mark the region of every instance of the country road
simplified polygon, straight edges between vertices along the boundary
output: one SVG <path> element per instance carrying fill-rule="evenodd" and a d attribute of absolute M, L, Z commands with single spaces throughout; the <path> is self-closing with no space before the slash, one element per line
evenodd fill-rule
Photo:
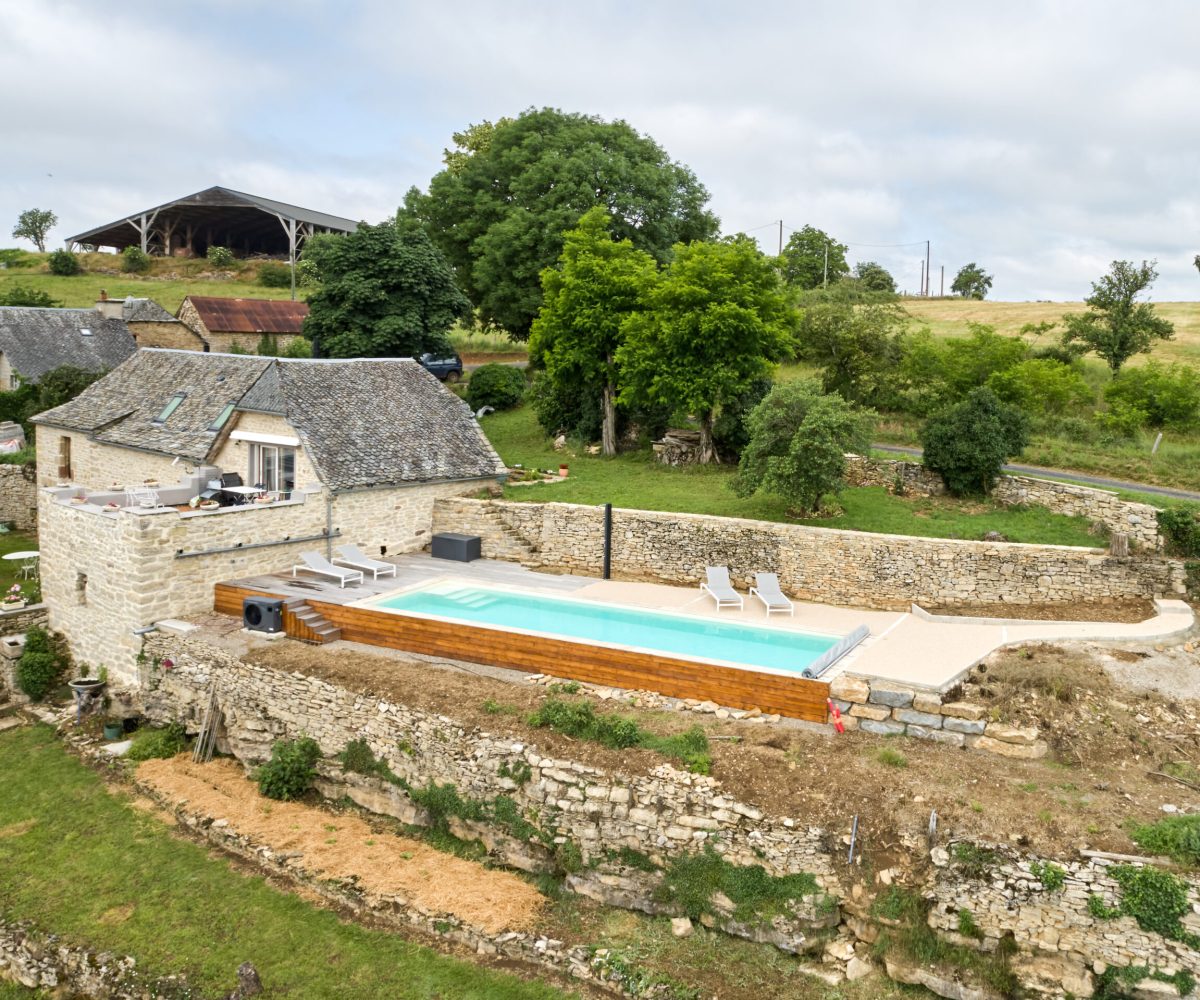
<path fill-rule="evenodd" d="M 1016 464 L 1004 465 L 1004 471 L 1048 479 L 1068 481 L 1104 488 L 1128 490 L 1176 499 L 1195 500 L 1200 501 L 1200 492 L 1188 491 L 1090 475 L 1082 473 Z M 920 449 L 910 447 L 875 443 L 871 446 L 876 450 L 920 458 L 922 453 Z"/>

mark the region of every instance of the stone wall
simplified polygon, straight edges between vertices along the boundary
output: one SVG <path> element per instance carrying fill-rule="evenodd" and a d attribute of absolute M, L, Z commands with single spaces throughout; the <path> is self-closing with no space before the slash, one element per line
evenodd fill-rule
<path fill-rule="evenodd" d="M 1175 597 L 1185 593 L 1183 564 L 1172 559 L 1113 557 L 1100 550 L 1055 546 L 946 540 L 845 531 L 712 516 L 619 509 L 613 512 L 612 568 L 616 576 L 692 586 L 704 577 L 705 566 L 728 565 L 734 584 L 748 588 L 756 571 L 776 571 L 784 590 L 801 600 L 899 610 L 913 603 L 959 607 L 979 603 L 1025 604 L 1158 596 Z M 603 564 L 603 509 L 596 507 L 455 498 L 435 504 L 434 531 L 461 531 L 483 537 L 483 556 L 515 559 L 529 565 L 599 575 Z"/>
<path fill-rule="evenodd" d="M 246 433 L 299 439 L 295 428 L 282 416 L 258 413 L 235 413 L 229 429 Z M 227 437 L 211 460 L 213 464 L 224 471 L 239 473 L 246 484 L 254 484 L 256 475 L 250 467 L 251 442 Z M 295 446 L 295 483 L 297 488 L 311 491 L 320 490 L 320 480 L 306 449 L 301 446 Z"/>
<path fill-rule="evenodd" d="M 59 482 L 58 469 L 61 439 L 70 438 L 71 482 L 93 489 L 122 488 L 141 485 L 146 479 L 156 479 L 163 483 L 176 483 L 182 475 L 189 474 L 194 467 L 186 463 L 173 464 L 170 456 L 102 444 L 92 441 L 86 433 L 57 428 L 50 425 L 40 425 L 36 437 L 38 486 L 50 486 Z"/>
<path fill-rule="evenodd" d="M 11 523 L 14 530 L 24 533 L 37 533 L 37 484 L 26 478 L 23 466 L 8 464 L 0 464 L 0 522 Z"/>
<path fill-rule="evenodd" d="M 1002 756 L 1036 759 L 1047 755 L 1048 745 L 1040 739 L 1038 729 L 1011 727 L 987 720 L 987 710 L 982 706 L 956 701 L 945 702 L 939 693 L 880 680 L 842 674 L 831 680 L 830 694 L 834 704 L 842 714 L 844 727 L 883 736 L 907 735 L 948 745 L 996 753 Z"/>
<path fill-rule="evenodd" d="M 204 339 L 182 322 L 152 321 L 133 321 L 126 323 L 139 349 L 146 348 L 178 349 L 196 351 L 205 351 Z"/>
<path fill-rule="evenodd" d="M 1066 516 L 1082 517 L 1111 531 L 1127 534 L 1135 545 L 1149 550 L 1162 550 L 1162 541 L 1158 532 L 1156 508 L 1150 505 L 1121 500 L 1114 492 L 1026 476 L 1001 475 L 991 496 L 998 502 L 1010 506 L 1038 506 Z M 873 459 L 852 455 L 848 457 L 846 482 L 852 486 L 881 486 L 894 491 L 897 482 L 901 483 L 904 494 L 918 496 L 941 496 L 946 492 L 941 476 L 916 462 Z"/>

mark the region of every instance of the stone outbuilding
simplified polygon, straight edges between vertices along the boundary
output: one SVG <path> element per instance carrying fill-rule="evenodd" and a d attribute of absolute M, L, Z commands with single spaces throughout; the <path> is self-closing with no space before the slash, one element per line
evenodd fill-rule
<path fill-rule="evenodd" d="M 0 307 L 0 392 L 18 388 L 22 381 L 36 383 L 48 372 L 66 365 L 90 372 L 101 372 L 117 367 L 136 351 L 136 344 L 127 324 L 121 318 L 109 318 L 91 309 L 75 309 L 16 307 Z"/>
<path fill-rule="evenodd" d="M 150 348 L 139 351 L 72 401 L 37 416 L 39 536 L 42 588 L 53 628 L 64 632 L 74 655 L 133 683 L 141 640 L 136 631 L 160 620 L 204 613 L 212 608 L 213 584 L 222 580 L 289 569 L 305 550 L 331 556 L 334 544 L 353 543 L 374 556 L 420 549 L 429 542 L 434 500 L 475 492 L 503 477 L 504 467 L 465 403 L 412 359 L 295 360 Z M 199 502 L 223 480 L 259 494 L 249 502 L 206 509 Z"/>
<path fill-rule="evenodd" d="M 199 296 L 189 295 L 181 304 L 178 318 L 197 338 L 199 345 L 190 349 L 219 352 L 235 350 L 256 353 L 261 345 L 267 347 L 269 353 L 284 353 L 302 334 L 302 327 L 309 310 L 307 303 L 287 300 Z M 172 346 L 189 347 L 183 343 Z"/>

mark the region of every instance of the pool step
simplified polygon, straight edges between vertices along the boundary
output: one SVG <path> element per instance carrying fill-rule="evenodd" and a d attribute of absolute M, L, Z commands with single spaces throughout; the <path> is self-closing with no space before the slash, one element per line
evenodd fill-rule
<path fill-rule="evenodd" d="M 319 644 L 335 641 L 341 638 L 341 630 L 330 622 L 322 615 L 310 607 L 303 598 L 292 598 L 285 601 L 287 610 L 295 620 L 299 624 L 318 638 L 312 639 L 307 637 L 295 636 L 303 641 L 307 641 Z"/>

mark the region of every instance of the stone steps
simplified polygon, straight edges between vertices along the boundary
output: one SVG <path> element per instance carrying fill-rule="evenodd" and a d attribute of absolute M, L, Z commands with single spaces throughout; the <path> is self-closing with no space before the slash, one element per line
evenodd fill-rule
<path fill-rule="evenodd" d="M 300 624 L 319 637 L 315 642 L 322 644 L 335 641 L 341 638 L 341 630 L 322 615 L 310 607 L 303 598 L 291 598 L 286 602 L 288 611 Z"/>

